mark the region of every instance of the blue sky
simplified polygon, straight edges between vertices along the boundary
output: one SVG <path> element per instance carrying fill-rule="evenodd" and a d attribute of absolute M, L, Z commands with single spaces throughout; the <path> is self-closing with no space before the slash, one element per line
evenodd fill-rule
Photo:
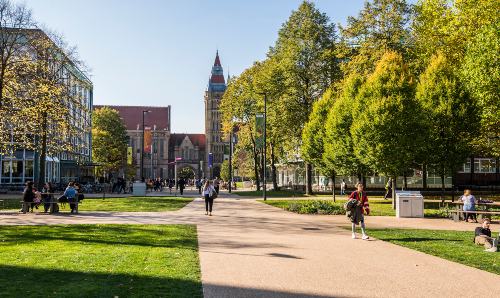
<path fill-rule="evenodd" d="M 217 48 L 226 74 L 237 75 L 256 60 L 264 59 L 269 46 L 273 45 L 281 25 L 300 4 L 301 0 L 256 0 L 252 1 L 206 0 L 180 0 L 174 1 L 156 0 L 28 0 L 22 2 L 32 9 L 35 19 L 45 26 L 63 35 L 69 44 L 77 46 L 80 56 L 92 70 L 91 76 L 94 84 L 94 104 L 172 106 L 172 132 L 204 133 L 204 109 L 203 96 Z M 330 17 L 332 22 L 344 24 L 349 15 L 356 15 L 363 6 L 364 0 L 317 0 L 315 5 Z"/>

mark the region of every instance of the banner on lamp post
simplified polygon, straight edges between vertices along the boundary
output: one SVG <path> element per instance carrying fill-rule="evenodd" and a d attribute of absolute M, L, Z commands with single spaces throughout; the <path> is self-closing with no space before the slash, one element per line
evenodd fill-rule
<path fill-rule="evenodd" d="M 128 165 L 132 165 L 133 161 L 133 148 L 129 146 L 128 148 L 127 146 L 127 163 Z"/>
<path fill-rule="evenodd" d="M 151 127 L 145 127 L 144 134 L 144 153 L 151 153 L 152 145 L 152 134 Z"/>
<path fill-rule="evenodd" d="M 265 127 L 264 114 L 262 113 L 257 113 L 256 116 L 255 121 L 256 141 L 256 147 L 261 150 L 264 146 L 264 125 Z"/>

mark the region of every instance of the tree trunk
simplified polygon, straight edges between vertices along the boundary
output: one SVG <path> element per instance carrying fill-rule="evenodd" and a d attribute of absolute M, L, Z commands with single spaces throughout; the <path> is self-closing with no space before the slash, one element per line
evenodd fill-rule
<path fill-rule="evenodd" d="M 392 188 L 392 205 L 394 211 L 396 208 L 396 197 L 397 181 L 397 176 L 395 176 L 393 177 Z"/>
<path fill-rule="evenodd" d="M 253 150 L 254 168 L 254 173 L 256 181 L 256 185 L 257 191 L 260 191 L 260 177 L 259 172 L 260 174 L 259 168 L 259 164 L 258 153 L 254 146 Z"/>
<path fill-rule="evenodd" d="M 404 189 L 407 190 L 407 174 L 405 170 L 404 175 Z"/>
<path fill-rule="evenodd" d="M 425 162 L 423 165 L 423 172 L 422 176 L 423 182 L 423 189 L 427 189 L 427 165 Z"/>
<path fill-rule="evenodd" d="M 335 186 L 335 171 L 332 172 L 332 178 L 331 176 L 332 182 L 332 193 L 334 202 L 336 202 Z"/>
<path fill-rule="evenodd" d="M 313 194 L 312 185 L 312 166 L 310 163 L 306 163 L 306 193 L 307 195 L 311 195 Z"/>
<path fill-rule="evenodd" d="M 45 112 L 43 113 L 42 114 L 42 129 L 41 134 L 42 132 L 41 147 L 40 153 L 39 172 L 38 189 L 42 190 L 44 183 L 45 185 L 45 177 L 46 179 L 45 173 L 46 169 L 45 164 L 46 166 L 47 146 L 47 113 Z"/>
<path fill-rule="evenodd" d="M 470 159 L 470 179 L 469 184 L 472 185 L 473 185 L 474 181 L 474 156 L 471 156 Z"/>
<path fill-rule="evenodd" d="M 277 181 L 277 174 L 275 162 L 274 146 L 271 143 L 271 162 L 272 178 L 273 188 L 275 191 L 279 189 Z"/>
<path fill-rule="evenodd" d="M 442 201 L 444 202 L 445 198 L 444 200 L 445 190 L 445 180 L 444 167 L 442 167 L 441 180 L 442 185 L 441 186 L 441 193 Z"/>

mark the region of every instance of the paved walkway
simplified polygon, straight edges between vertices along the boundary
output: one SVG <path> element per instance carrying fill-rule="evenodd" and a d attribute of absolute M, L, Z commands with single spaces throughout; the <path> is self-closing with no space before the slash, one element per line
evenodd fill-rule
<path fill-rule="evenodd" d="M 144 223 L 159 224 L 178 223 L 197 224 L 204 297 L 427 297 L 431 296 L 450 297 L 470 297 L 470 295 L 490 297 L 500 291 L 500 276 L 448 261 L 385 242 L 354 240 L 350 238 L 350 232 L 338 227 L 344 217 L 297 215 L 251 200 L 238 200 L 227 198 L 218 198 L 214 207 L 214 217 L 205 216 L 203 201 L 198 199 L 179 211 L 158 213 L 110 213 L 106 212 L 86 213 L 72 216 L 20 215 L 0 215 L 0 224 L 120 223 Z M 366 220 L 368 227 L 381 224 L 384 218 L 370 217 Z M 451 225 L 465 229 L 473 229 L 474 225 L 468 225 L 446 221 Z M 412 220 L 405 220 L 397 227 L 408 226 Z M 398 224 L 393 217 L 388 219 L 395 221 L 389 224 Z M 433 221 L 423 220 L 421 224 Z"/>

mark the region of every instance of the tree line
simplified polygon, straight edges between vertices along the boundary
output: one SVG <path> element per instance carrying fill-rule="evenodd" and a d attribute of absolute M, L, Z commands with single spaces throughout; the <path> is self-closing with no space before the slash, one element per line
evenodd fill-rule
<path fill-rule="evenodd" d="M 403 0 L 373 0 L 367 2 L 357 16 L 349 17 L 345 26 L 333 24 L 327 15 L 318 10 L 312 2 L 304 1 L 282 26 L 275 44 L 270 47 L 265 60 L 257 61 L 238 76 L 231 78 L 220 105 L 224 130 L 227 134 L 237 126 L 239 141 L 235 149 L 234 167 L 238 168 L 240 174 L 262 180 L 264 173 L 260 150 L 266 150 L 274 188 L 277 188 L 276 165 L 300 159 L 306 163 L 306 193 L 312 193 L 312 166 L 334 179 L 335 175 L 357 175 L 362 182 L 365 175 L 376 173 L 390 177 L 406 176 L 415 168 L 426 172 L 430 166 L 441 176 L 443 187 L 445 175 L 456 171 L 469 156 L 500 157 L 500 59 L 498 55 L 500 44 L 499 0 L 422 0 L 412 5 Z M 256 145 L 255 114 L 263 111 L 263 93 L 268 97 L 267 118 L 267 147 L 263 149 Z"/>
<path fill-rule="evenodd" d="M 47 30 L 42 30 L 33 18 L 30 10 L 23 5 L 6 0 L 0 0 L 0 154 L 12 157 L 17 149 L 33 150 L 39 154 L 34 162 L 39 164 L 38 182 L 42 185 L 45 180 L 45 161 L 47 156 L 55 156 L 62 152 L 78 152 L 84 145 L 83 132 L 91 126 L 78 114 L 88 112 L 88 104 L 77 87 L 81 82 L 69 73 L 74 69 L 85 69 L 84 64 L 78 57 L 75 49 L 68 46 L 63 37 Z"/>

